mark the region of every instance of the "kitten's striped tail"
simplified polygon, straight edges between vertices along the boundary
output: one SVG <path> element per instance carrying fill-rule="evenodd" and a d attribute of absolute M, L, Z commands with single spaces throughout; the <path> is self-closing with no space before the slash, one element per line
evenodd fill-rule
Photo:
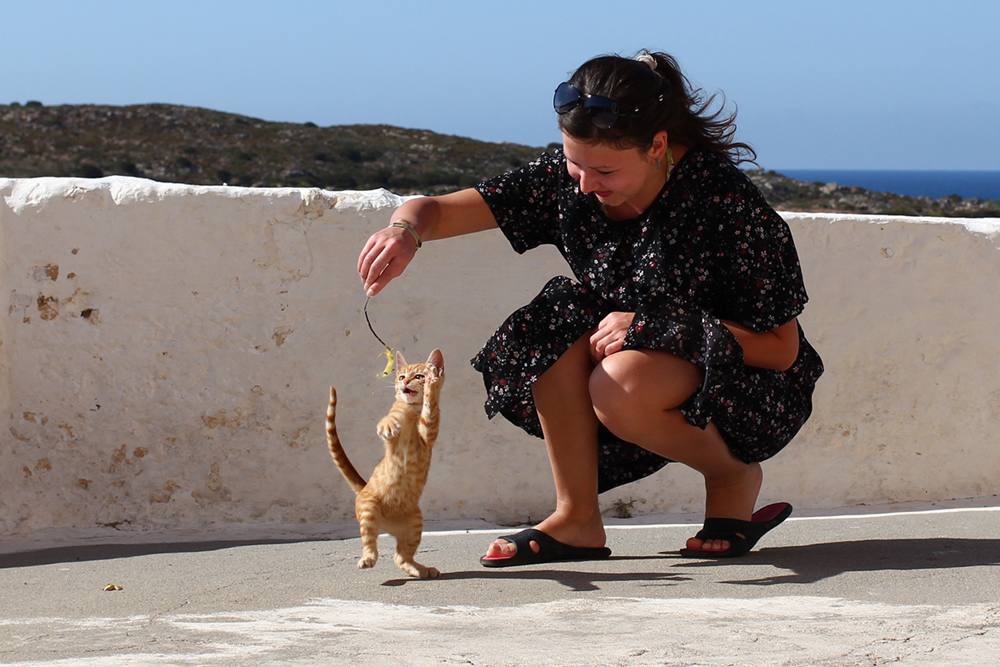
<path fill-rule="evenodd" d="M 338 435 L 335 423 L 337 396 L 335 389 L 331 385 L 330 392 L 330 399 L 327 414 L 326 423 L 327 439 L 330 452 L 335 464 L 357 494 L 366 486 L 366 482 L 347 457 Z"/>

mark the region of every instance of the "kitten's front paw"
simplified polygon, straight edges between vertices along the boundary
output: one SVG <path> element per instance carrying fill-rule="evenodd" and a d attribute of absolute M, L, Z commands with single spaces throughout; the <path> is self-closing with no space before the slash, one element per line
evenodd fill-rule
<path fill-rule="evenodd" d="M 368 557 L 363 557 L 359 560 L 357 565 L 359 569 L 367 569 L 371 568 L 376 564 L 377 560 L 377 556 L 366 556 Z"/>
<path fill-rule="evenodd" d="M 426 373 L 426 383 L 429 385 L 437 384 L 443 382 L 444 378 L 444 370 L 428 363 Z"/>
<path fill-rule="evenodd" d="M 378 423 L 376 429 L 378 436 L 384 440 L 389 440 L 395 438 L 399 433 L 401 429 L 401 423 L 390 416 L 383 417 Z"/>

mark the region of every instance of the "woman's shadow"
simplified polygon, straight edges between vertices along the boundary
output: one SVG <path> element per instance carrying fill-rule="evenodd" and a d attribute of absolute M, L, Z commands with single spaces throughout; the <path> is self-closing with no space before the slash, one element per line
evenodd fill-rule
<path fill-rule="evenodd" d="M 762 578 L 726 581 L 721 583 L 763 586 L 781 584 L 810 584 L 850 572 L 940 570 L 1000 565 L 1000 539 L 940 538 L 867 539 L 764 549 L 749 556 L 748 562 L 772 565 L 786 572 Z M 701 568 L 717 565 L 720 561 L 689 563 L 689 566 Z"/>
<path fill-rule="evenodd" d="M 441 573 L 441 580 L 480 579 L 554 580 L 574 592 L 599 591 L 601 583 L 632 582 L 644 586 L 674 586 L 698 579 L 713 568 L 723 568 L 719 572 L 729 575 L 740 571 L 739 565 L 771 565 L 782 573 L 754 579 L 720 579 L 717 583 L 754 586 L 789 584 L 811 584 L 850 572 L 908 571 L 994 566 L 1000 565 L 1000 539 L 936 538 L 870 539 L 762 549 L 739 559 L 707 560 L 700 561 L 683 558 L 674 551 L 645 556 L 614 556 L 604 563 L 646 560 L 656 560 L 664 563 L 662 567 L 635 570 L 630 567 L 601 572 L 577 570 L 568 562 L 564 570 L 556 562 L 543 569 L 485 569 Z M 382 586 L 401 586 L 405 584 L 437 580 L 392 579 L 384 582 Z"/>
<path fill-rule="evenodd" d="M 609 567 L 602 567 L 602 572 L 587 567 L 588 562 L 547 563 L 544 569 L 531 567 L 497 568 L 485 568 L 463 571 L 442 572 L 438 579 L 417 579 L 409 578 L 391 579 L 383 582 L 382 586 L 392 587 L 435 581 L 480 580 L 554 581 L 574 592 L 584 592 L 601 590 L 600 584 L 631 582 L 643 586 L 673 586 L 689 581 L 693 578 L 683 573 L 671 572 L 665 569 L 638 571 L 628 568 L 612 572 L 615 561 L 659 560 L 669 562 L 670 554 L 654 554 L 647 556 L 612 556 L 606 560 L 590 561 L 594 563 L 613 564 Z"/>

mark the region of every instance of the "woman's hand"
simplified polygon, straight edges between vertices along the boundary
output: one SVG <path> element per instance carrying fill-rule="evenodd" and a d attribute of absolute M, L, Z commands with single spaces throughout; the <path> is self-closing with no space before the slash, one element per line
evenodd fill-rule
<path fill-rule="evenodd" d="M 394 221 L 405 222 L 414 228 L 415 234 L 402 227 L 389 227 L 373 234 L 366 243 L 358 259 L 358 272 L 363 281 L 366 293 L 370 296 L 376 295 L 393 279 L 402 273 L 416 253 L 418 236 L 424 243 L 433 240 L 442 239 L 496 228 L 498 224 L 485 200 L 475 189 L 470 188 L 445 195 L 430 197 L 416 197 L 405 202 L 395 210 L 390 219 Z"/>
<path fill-rule="evenodd" d="M 368 239 L 358 259 L 358 272 L 363 281 L 367 296 L 375 296 L 394 278 L 401 275 L 416 253 L 416 240 L 406 229 L 398 227 L 388 227 L 377 232 Z"/>
<path fill-rule="evenodd" d="M 597 362 L 604 358 L 621 350 L 628 330 L 635 316 L 634 312 L 613 312 L 603 318 L 590 337 L 590 351 L 592 359 Z"/>

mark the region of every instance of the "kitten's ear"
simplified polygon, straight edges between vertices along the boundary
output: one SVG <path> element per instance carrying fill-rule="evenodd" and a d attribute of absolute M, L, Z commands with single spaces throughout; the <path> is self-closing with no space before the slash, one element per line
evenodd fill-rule
<path fill-rule="evenodd" d="M 403 367 L 407 365 L 407 363 L 401 352 L 397 351 L 395 354 L 396 362 L 396 367 L 397 371 Z"/>
<path fill-rule="evenodd" d="M 432 365 L 436 367 L 440 370 L 444 370 L 444 363 L 443 356 L 442 352 L 438 349 L 434 349 L 428 358 L 427 363 Z"/>

